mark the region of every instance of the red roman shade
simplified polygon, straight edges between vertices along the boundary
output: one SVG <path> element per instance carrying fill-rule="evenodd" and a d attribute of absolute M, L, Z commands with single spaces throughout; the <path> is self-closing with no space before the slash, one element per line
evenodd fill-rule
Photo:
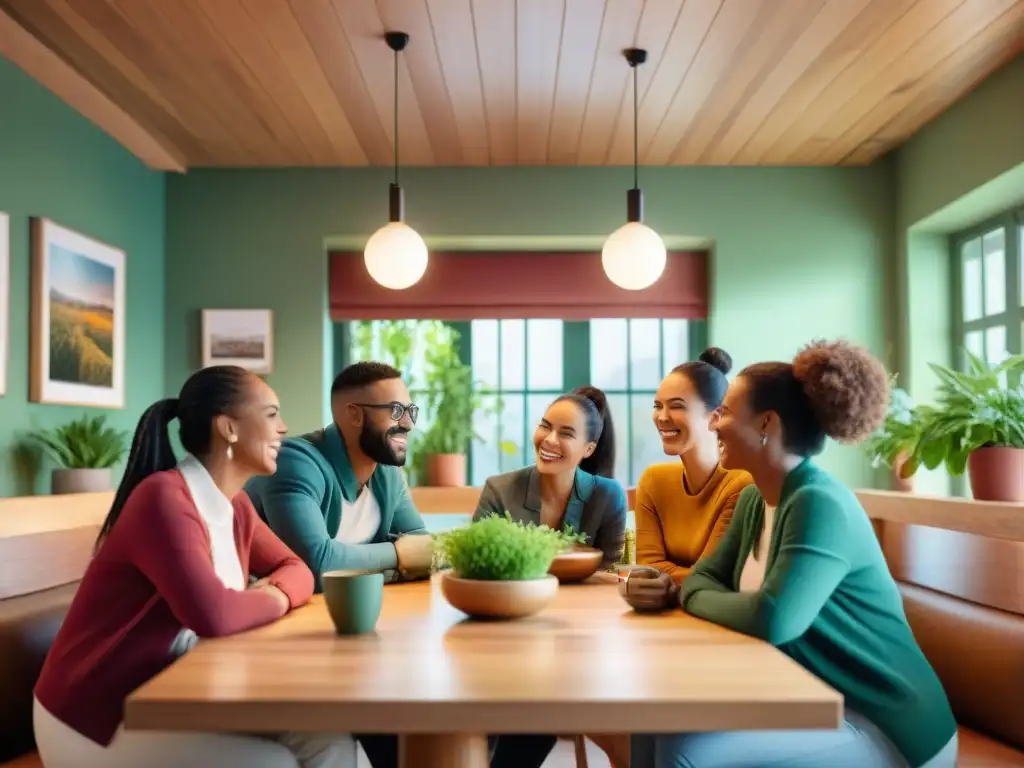
<path fill-rule="evenodd" d="M 664 273 L 654 285 L 641 291 L 627 291 L 612 284 L 603 271 L 599 252 L 432 252 L 424 278 L 407 290 L 390 290 L 373 281 L 365 268 L 362 253 L 330 252 L 330 312 L 333 320 L 416 319 L 465 320 L 492 318 L 557 318 L 575 320 L 605 317 L 705 319 L 708 312 L 708 268 L 706 252 L 669 252 Z"/>

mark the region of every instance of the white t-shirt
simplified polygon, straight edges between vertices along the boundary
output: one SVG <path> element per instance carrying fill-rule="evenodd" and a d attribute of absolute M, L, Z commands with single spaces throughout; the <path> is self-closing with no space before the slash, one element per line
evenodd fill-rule
<path fill-rule="evenodd" d="M 764 524 L 763 531 L 759 540 L 752 549 L 742 570 L 739 586 L 739 591 L 756 591 L 760 589 L 765 577 L 765 566 L 775 521 L 775 507 L 766 504 L 764 512 Z"/>
<path fill-rule="evenodd" d="M 368 484 L 362 490 L 355 501 L 350 504 L 343 499 L 340 525 L 334 540 L 348 544 L 365 544 L 371 542 L 376 535 L 381 525 L 381 512 L 376 499 Z"/>

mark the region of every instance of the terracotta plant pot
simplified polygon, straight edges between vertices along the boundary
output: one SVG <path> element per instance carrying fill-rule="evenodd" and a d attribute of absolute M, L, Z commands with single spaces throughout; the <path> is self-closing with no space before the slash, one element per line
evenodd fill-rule
<path fill-rule="evenodd" d="M 462 579 L 450 572 L 441 576 L 441 591 L 447 601 L 455 608 L 475 618 L 494 619 L 509 619 L 520 618 L 535 614 L 548 605 L 556 596 L 559 585 L 558 579 L 550 574 L 541 579 L 519 581 L 493 581 Z"/>
<path fill-rule="evenodd" d="M 467 483 L 467 463 L 466 456 L 462 454 L 431 454 L 426 457 L 426 485 L 433 487 L 464 487 Z"/>
<path fill-rule="evenodd" d="M 896 458 L 892 467 L 892 490 L 902 492 L 912 493 L 914 489 L 914 482 L 913 477 L 907 478 L 901 477 L 900 473 L 909 458 L 906 453 L 900 453 Z"/>
<path fill-rule="evenodd" d="M 975 450 L 968 456 L 968 471 L 973 498 L 977 500 L 988 501 L 1020 502 L 1024 501 L 1024 449 L 1001 446 L 991 446 Z"/>
<path fill-rule="evenodd" d="M 52 471 L 51 486 L 51 493 L 56 494 L 65 494 L 103 492 L 112 490 L 112 482 L 111 471 L 108 467 L 101 469 L 56 469 Z"/>
<path fill-rule="evenodd" d="M 593 575 L 600 566 L 603 556 L 603 551 L 592 547 L 578 546 L 572 551 L 556 555 L 549 568 L 548 573 L 554 576 L 562 583 L 567 583 L 583 581 Z"/>

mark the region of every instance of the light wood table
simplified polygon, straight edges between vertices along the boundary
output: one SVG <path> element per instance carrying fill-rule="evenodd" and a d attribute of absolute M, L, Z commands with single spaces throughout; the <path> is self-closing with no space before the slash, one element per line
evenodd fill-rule
<path fill-rule="evenodd" d="M 387 586 L 383 611 L 375 634 L 359 637 L 336 637 L 321 597 L 272 625 L 233 637 L 205 641 L 132 695 L 126 705 L 125 726 L 131 729 L 274 733 L 287 731 L 396 733 L 402 736 L 403 766 L 476 768 L 487 764 L 486 733 L 626 733 L 718 730 L 837 728 L 842 719 L 842 697 L 772 646 L 682 614 L 640 615 L 632 612 L 609 583 L 561 586 L 555 603 L 533 618 L 510 622 L 476 622 L 447 605 L 435 581 Z"/>

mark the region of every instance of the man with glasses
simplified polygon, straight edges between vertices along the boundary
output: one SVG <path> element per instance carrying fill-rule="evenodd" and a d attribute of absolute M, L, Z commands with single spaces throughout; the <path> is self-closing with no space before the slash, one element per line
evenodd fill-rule
<path fill-rule="evenodd" d="M 409 495 L 401 467 L 406 463 L 409 433 L 414 427 L 420 409 L 413 402 L 398 370 L 382 362 L 359 362 L 345 368 L 334 380 L 331 390 L 333 424 L 313 433 L 283 441 L 274 475 L 254 478 L 245 487 L 259 515 L 285 544 L 301 557 L 314 574 L 317 593 L 322 590 L 320 574 L 336 569 L 383 570 L 388 580 L 423 578 L 428 575 L 432 557 L 431 540 Z"/>

